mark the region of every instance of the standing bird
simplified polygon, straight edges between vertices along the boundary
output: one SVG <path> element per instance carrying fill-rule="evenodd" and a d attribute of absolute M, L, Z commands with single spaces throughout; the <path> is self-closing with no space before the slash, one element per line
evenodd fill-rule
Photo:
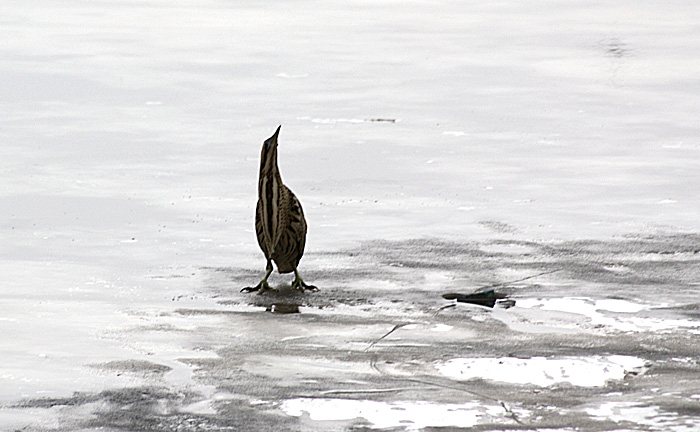
<path fill-rule="evenodd" d="M 302 290 L 306 289 L 315 290 L 315 286 L 305 284 L 299 274 L 297 268 L 304 251 L 307 228 L 306 222 L 300 202 L 291 190 L 283 184 L 277 164 L 277 155 L 278 137 L 281 127 L 280 125 L 274 134 L 264 142 L 262 147 L 255 224 L 258 243 L 267 260 L 266 273 L 264 277 L 257 286 L 243 288 L 242 291 L 247 292 L 273 290 L 266 281 L 273 270 L 272 261 L 274 261 L 280 274 L 294 272 L 295 279 L 290 288 Z"/>

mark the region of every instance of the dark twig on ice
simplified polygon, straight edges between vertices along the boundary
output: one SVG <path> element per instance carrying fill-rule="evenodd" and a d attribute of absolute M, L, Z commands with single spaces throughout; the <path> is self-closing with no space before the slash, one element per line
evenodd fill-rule
<path fill-rule="evenodd" d="M 403 324 L 398 324 L 396 325 L 389 331 L 379 338 L 371 342 L 369 346 L 365 349 L 365 352 L 367 352 L 379 342 L 388 336 L 392 333 L 400 328 L 410 324 L 412 323 L 401 323 Z"/>

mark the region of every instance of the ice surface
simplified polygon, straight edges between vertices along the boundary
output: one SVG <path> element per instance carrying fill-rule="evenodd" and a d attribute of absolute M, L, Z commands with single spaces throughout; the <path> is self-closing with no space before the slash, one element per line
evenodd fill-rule
<path fill-rule="evenodd" d="M 482 382 L 476 404 L 470 382 L 439 373 L 433 365 L 453 359 L 523 359 L 542 383 L 565 382 L 572 376 L 540 374 L 547 363 L 618 382 L 624 367 L 609 360 L 621 356 L 652 362 L 656 365 L 620 390 L 620 405 L 663 388 L 643 409 L 694 413 L 698 384 L 698 244 L 700 126 L 698 6 L 691 2 L 497 2 L 329 1 L 320 5 L 209 0 L 66 1 L 5 0 L 0 7 L 0 417 L 1 430 L 224 430 L 242 418 L 241 430 L 342 430 L 354 422 L 315 424 L 331 405 L 339 408 L 336 418 L 361 415 L 374 424 L 417 429 L 428 426 L 478 424 L 486 430 L 519 424 L 506 410 L 490 413 L 490 405 L 576 407 L 566 416 L 545 410 L 528 417 L 536 428 L 593 431 L 610 428 L 603 418 L 580 407 L 607 407 L 607 386 L 583 396 L 574 388 L 534 395 L 511 383 Z M 260 143 L 281 123 L 280 162 L 283 179 L 300 198 L 310 227 L 301 271 L 306 280 L 323 286 L 318 294 L 294 297 L 301 313 L 284 315 L 265 312 L 278 297 L 244 296 L 237 290 L 259 280 L 265 267 L 253 230 Z M 443 292 L 467 291 L 494 284 L 516 300 L 516 308 L 487 311 L 444 303 Z M 646 415 L 631 416 L 628 404 L 608 408 L 632 429 L 661 428 Z M 508 284 L 528 275 L 556 270 L 551 276 Z M 350 391 L 358 400 L 332 399 L 333 391 Z M 273 285 L 290 281 L 274 274 Z"/>

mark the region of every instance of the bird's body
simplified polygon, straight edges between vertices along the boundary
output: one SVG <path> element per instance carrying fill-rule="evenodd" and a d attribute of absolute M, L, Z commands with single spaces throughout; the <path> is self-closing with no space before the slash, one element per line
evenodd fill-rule
<path fill-rule="evenodd" d="M 259 245 L 267 259 L 274 261 L 279 273 L 289 273 L 295 270 L 304 252 L 306 232 L 307 228 L 302 208 L 298 200 L 291 190 L 281 183 L 279 187 L 272 186 L 277 189 L 277 194 L 269 193 L 269 196 L 278 196 L 277 210 L 272 206 L 264 204 L 262 199 L 258 200 L 256 212 L 256 233 Z M 276 219 L 277 230 L 273 230 L 274 223 L 268 223 Z"/>
<path fill-rule="evenodd" d="M 295 279 L 291 288 L 302 289 L 315 289 L 315 287 L 305 284 L 299 275 L 297 268 L 304 251 L 307 228 L 305 217 L 300 202 L 291 190 L 283 184 L 277 164 L 277 139 L 281 125 L 272 137 L 265 141 L 262 149 L 255 223 L 257 241 L 267 260 L 267 273 L 261 282 L 255 287 L 246 287 L 243 291 L 263 291 L 271 289 L 267 283 L 267 279 L 272 271 L 272 261 L 276 264 L 279 273 L 295 272 Z"/>

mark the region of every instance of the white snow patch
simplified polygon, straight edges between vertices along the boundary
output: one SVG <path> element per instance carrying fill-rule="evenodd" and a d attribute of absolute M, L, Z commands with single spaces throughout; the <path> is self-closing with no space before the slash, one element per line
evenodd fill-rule
<path fill-rule="evenodd" d="M 525 309 L 536 309 L 548 311 L 555 311 L 581 315 L 588 317 L 592 326 L 603 326 L 608 329 L 626 332 L 659 331 L 675 330 L 680 327 L 692 329 L 700 328 L 700 322 L 686 319 L 675 319 L 640 317 L 631 315 L 630 314 L 650 309 L 650 305 L 635 303 L 624 300 L 612 299 L 595 300 L 587 298 L 564 297 L 566 298 L 542 299 L 518 299 L 517 307 Z M 610 316 L 603 312 L 625 313 L 629 315 L 620 315 Z"/>
<path fill-rule="evenodd" d="M 595 301 L 595 307 L 599 310 L 603 310 L 615 312 L 631 313 L 635 313 L 644 310 L 648 308 L 648 306 L 643 305 L 623 300 L 617 299 L 603 299 Z"/>
<path fill-rule="evenodd" d="M 371 423 L 373 428 L 386 428 L 403 427 L 410 431 L 422 429 L 426 427 L 469 427 L 482 423 L 490 423 L 504 420 L 504 409 L 499 405 L 488 405 L 482 402 L 470 402 L 462 404 L 443 404 L 421 401 L 417 402 L 407 401 L 400 401 L 391 403 L 367 400 L 319 399 L 300 398 L 284 401 L 280 407 L 286 414 L 293 416 L 302 416 L 306 412 L 313 421 L 328 421 L 349 420 L 362 418 Z"/>
<path fill-rule="evenodd" d="M 585 410 L 589 415 L 617 422 L 631 422 L 658 430 L 673 432 L 689 431 L 688 432 L 700 430 L 700 417 L 694 416 L 679 415 L 676 413 L 663 411 L 657 406 L 647 406 L 632 402 L 607 402 L 595 408 L 589 408 Z"/>
<path fill-rule="evenodd" d="M 437 332 L 445 332 L 449 331 L 453 329 L 453 326 L 448 325 L 444 324 L 437 324 L 430 330 Z"/>
<path fill-rule="evenodd" d="M 645 361 L 639 358 L 628 356 L 611 355 L 613 356 L 548 358 L 542 357 L 535 357 L 527 359 L 522 359 L 506 357 L 498 358 L 459 358 L 450 360 L 436 366 L 440 372 L 454 379 L 465 380 L 477 378 L 519 384 L 531 384 L 543 387 L 566 382 L 576 386 L 585 387 L 600 387 L 605 385 L 607 381 L 623 379 L 628 372 L 633 371 L 639 372 L 644 366 Z"/>
<path fill-rule="evenodd" d="M 444 135 L 457 137 L 461 136 L 465 136 L 466 134 L 465 132 L 461 131 L 445 131 L 441 133 Z"/>
<path fill-rule="evenodd" d="M 631 270 L 626 266 L 622 265 L 609 265 L 602 267 L 606 270 L 615 273 L 627 273 Z"/>

